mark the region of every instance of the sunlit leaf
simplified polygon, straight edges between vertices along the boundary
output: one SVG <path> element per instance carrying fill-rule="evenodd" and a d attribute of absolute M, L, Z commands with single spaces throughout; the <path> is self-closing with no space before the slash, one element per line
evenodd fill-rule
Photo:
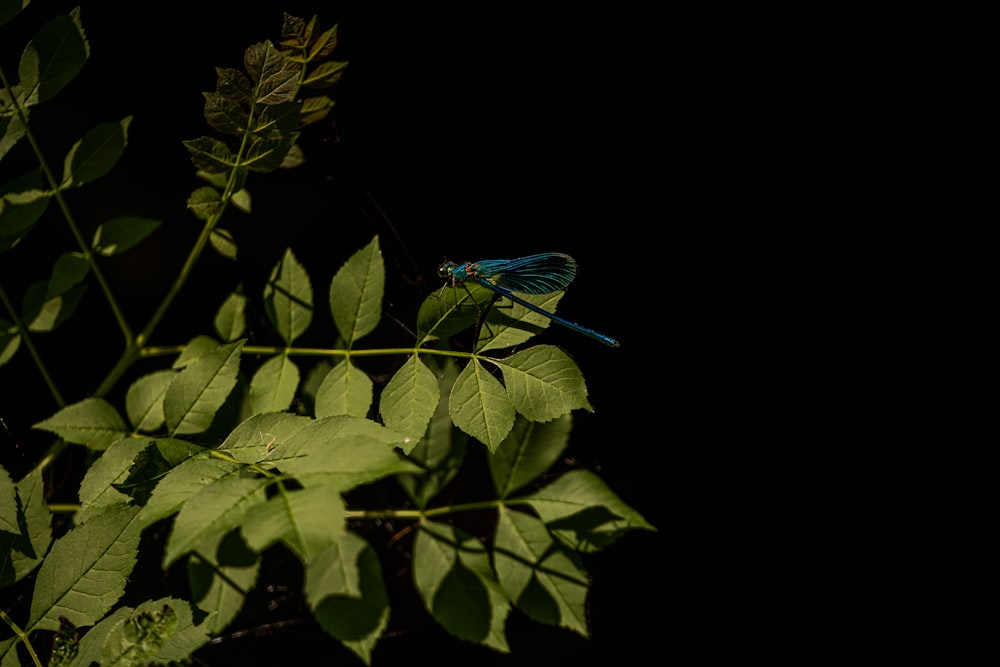
<path fill-rule="evenodd" d="M 215 350 L 199 357 L 174 378 L 167 390 L 164 400 L 164 413 L 166 424 L 171 435 L 201 433 L 209 428 L 215 415 L 235 385 L 239 367 L 241 350 L 245 340 L 222 345 Z"/>
<path fill-rule="evenodd" d="M 314 486 L 297 490 L 282 490 L 266 502 L 249 509 L 242 526 L 242 533 L 249 547 L 259 553 L 276 542 L 282 542 L 305 563 L 309 562 L 321 551 L 337 541 L 346 528 L 344 501 L 336 488 Z"/>
<path fill-rule="evenodd" d="M 196 167 L 210 173 L 217 173 L 224 172 L 236 166 L 235 157 L 229 147 L 224 143 L 216 139 L 203 136 L 193 140 L 186 140 L 182 142 L 189 152 L 193 163 Z"/>
<path fill-rule="evenodd" d="M 254 463 L 264 460 L 272 448 L 281 447 L 289 436 L 313 421 L 307 417 L 283 412 L 253 415 L 237 426 L 218 448 L 229 453 L 238 460 L 245 463 Z"/>
<path fill-rule="evenodd" d="M 152 432 L 161 428 L 164 423 L 163 404 L 167 389 L 178 373 L 170 369 L 163 369 L 144 375 L 131 384 L 126 394 L 126 410 L 129 420 L 137 431 L 146 432 Z"/>
<path fill-rule="evenodd" d="M 222 204 L 220 192 L 215 188 L 210 186 L 202 186 L 194 191 L 190 196 L 187 202 L 187 206 L 198 219 L 207 222 L 214 216 L 218 214 Z"/>
<path fill-rule="evenodd" d="M 47 208 L 50 200 L 49 193 L 40 189 L 42 184 L 41 171 L 36 169 L 8 182 L 0 183 L 0 252 L 10 248 L 27 235 Z"/>
<path fill-rule="evenodd" d="M 291 404 L 300 379 L 300 374 L 297 365 L 285 354 L 278 354 L 264 362 L 255 373 L 251 381 L 250 392 L 251 412 L 254 414 L 287 410 Z"/>
<path fill-rule="evenodd" d="M 550 319 L 508 299 L 500 299 L 491 308 L 485 319 L 485 323 L 480 332 L 476 347 L 477 351 L 483 351 L 508 348 L 525 342 L 550 325 Z M 519 294 L 519 297 L 552 313 L 565 292 L 558 291 L 539 295 Z"/>
<path fill-rule="evenodd" d="M 92 625 L 102 618 L 122 594 L 136 560 L 140 534 L 140 525 L 136 518 L 139 508 L 125 505 L 116 505 L 76 526 L 55 542 L 38 573 L 28 623 L 28 630 L 56 630 L 59 626 L 59 618 L 63 616 L 78 627 Z"/>
<path fill-rule="evenodd" d="M 369 413 L 373 398 L 373 384 L 368 374 L 355 367 L 348 358 L 335 365 L 326 375 L 315 394 L 315 416 L 319 418 L 334 415 L 348 415 L 356 417 L 365 417 Z"/>
<path fill-rule="evenodd" d="M 20 345 L 21 336 L 17 328 L 12 322 L 0 317 L 0 366 L 2 366 L 10 361 Z"/>
<path fill-rule="evenodd" d="M 305 332 L 311 323 L 313 312 L 313 294 L 309 277 L 305 269 L 295 257 L 290 248 L 286 248 L 283 257 L 273 269 L 263 294 L 267 316 L 284 341 L 288 345 Z"/>
<path fill-rule="evenodd" d="M 560 348 L 549 345 L 539 345 L 528 348 L 502 360 L 500 365 L 508 395 L 516 410 L 532 421 L 548 421 L 579 408 L 593 411 L 587 400 L 587 390 L 584 379 L 574 361 Z"/>
<path fill-rule="evenodd" d="M 38 467 L 15 484 L 1 468 L 0 475 L 6 480 L 4 493 L 0 500 L 4 505 L 4 527 L 0 528 L 0 589 L 21 580 L 29 574 L 43 561 L 52 537 L 52 517 L 45 497 L 42 471 Z"/>
<path fill-rule="evenodd" d="M 129 431 L 125 422 L 116 409 L 104 399 L 91 397 L 65 407 L 49 418 L 37 423 L 32 427 L 55 433 L 69 442 L 85 445 L 95 450 L 103 450 L 119 439 L 128 435 Z"/>
<path fill-rule="evenodd" d="M 212 230 L 210 237 L 210 244 L 219 254 L 228 259 L 235 260 L 238 252 L 238 248 L 233 236 L 228 230 L 221 228 L 216 228 Z"/>
<path fill-rule="evenodd" d="M 266 502 L 265 487 L 271 482 L 265 478 L 254 479 L 228 476 L 203 487 L 183 504 L 174 521 L 174 527 L 168 539 L 162 567 L 167 568 L 177 559 L 191 551 L 212 543 L 216 535 L 227 532 L 239 526 L 245 514 L 252 506 Z"/>
<path fill-rule="evenodd" d="M 330 292 L 330 306 L 335 325 L 349 347 L 355 342 L 372 331 L 380 321 L 384 286 L 384 264 L 377 235 L 369 244 L 354 254 L 338 270 L 331 281 Z"/>
<path fill-rule="evenodd" d="M 492 453 L 507 436 L 515 420 L 514 408 L 503 386 L 478 360 L 474 359 L 469 361 L 456 380 L 449 398 L 449 412 L 456 426 L 466 433 L 484 443 Z"/>
<path fill-rule="evenodd" d="M 393 376 L 384 388 L 380 397 L 379 410 L 387 427 L 408 436 L 412 444 L 403 451 L 408 453 L 423 435 L 437 407 L 440 397 L 437 379 L 423 361 L 416 355 L 412 355 Z"/>

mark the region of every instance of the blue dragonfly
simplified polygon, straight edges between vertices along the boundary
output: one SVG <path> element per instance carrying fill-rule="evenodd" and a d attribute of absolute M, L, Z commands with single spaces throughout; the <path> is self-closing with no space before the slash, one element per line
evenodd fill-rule
<path fill-rule="evenodd" d="M 460 283 L 473 282 L 486 288 L 558 323 L 612 347 L 621 346 L 617 340 L 567 320 L 537 306 L 517 296 L 514 291 L 535 295 L 564 290 L 576 276 L 577 263 L 571 256 L 560 253 L 541 253 L 515 259 L 486 260 L 458 263 L 447 261 L 439 266 L 438 273 L 440 277 L 448 279 L 453 287 Z"/>

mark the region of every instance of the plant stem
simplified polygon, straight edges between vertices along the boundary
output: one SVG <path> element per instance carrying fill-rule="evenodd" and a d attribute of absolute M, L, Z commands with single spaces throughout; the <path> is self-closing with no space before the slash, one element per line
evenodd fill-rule
<path fill-rule="evenodd" d="M 65 402 L 48 371 L 42 359 L 34 345 L 31 337 L 27 329 L 15 311 L 5 292 L 0 285 L 0 298 L 6 308 L 17 328 L 19 333 L 56 403 L 59 408 L 64 406 Z"/>

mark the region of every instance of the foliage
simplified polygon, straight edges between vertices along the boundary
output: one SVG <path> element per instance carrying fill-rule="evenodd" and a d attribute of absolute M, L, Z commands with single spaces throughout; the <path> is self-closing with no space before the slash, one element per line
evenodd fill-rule
<path fill-rule="evenodd" d="M 321 350 L 294 347 L 319 312 L 310 273 L 288 248 L 269 276 L 262 294 L 266 315 L 280 346 L 251 345 L 247 335 L 246 296 L 239 287 L 219 306 L 210 332 L 173 347 L 147 344 L 207 247 L 231 259 L 239 251 L 233 235 L 222 225 L 230 205 L 250 211 L 249 175 L 294 168 L 302 162 L 301 129 L 327 116 L 335 103 L 321 91 L 337 82 L 348 64 L 328 59 L 337 46 L 337 28 L 286 15 L 279 43 L 261 42 L 246 49 L 242 70 L 218 68 L 216 90 L 205 94 L 204 119 L 216 134 L 184 142 L 203 184 L 190 194 L 187 207 L 203 227 L 174 283 L 141 331 L 135 333 L 101 268 L 101 261 L 146 242 L 162 227 L 159 220 L 124 215 L 102 223 L 87 241 L 65 196 L 113 170 L 127 144 L 131 117 L 96 125 L 67 150 L 60 175 L 35 140 L 32 109 L 54 98 L 83 69 L 90 52 L 79 9 L 50 21 L 26 44 L 15 80 L 0 69 L 0 160 L 22 142 L 30 143 L 38 168 L 0 183 L 0 253 L 14 253 L 54 202 L 79 245 L 56 256 L 48 277 L 21 294 L 21 307 L 0 287 L 6 318 L 0 318 L 0 367 L 19 353 L 31 354 L 60 408 L 34 427 L 53 435 L 52 448 L 32 472 L 17 480 L 0 468 L 0 588 L 27 590 L 26 604 L 5 603 L 0 613 L 14 635 L 0 641 L 0 665 L 160 664 L 186 660 L 231 623 L 258 582 L 263 554 L 281 545 L 302 563 L 304 596 L 318 624 L 368 664 L 388 624 L 391 606 L 377 550 L 353 527 L 367 520 L 413 521 L 412 574 L 415 589 L 432 617 L 454 637 L 506 652 L 505 620 L 514 606 L 535 621 L 588 635 L 584 604 L 589 586 L 583 555 L 601 549 L 631 529 L 654 529 L 594 474 L 581 469 L 550 477 L 570 435 L 573 410 L 590 410 L 584 377 L 570 355 L 553 345 L 526 345 L 549 321 L 522 306 L 482 311 L 491 296 L 478 286 L 428 295 L 417 314 L 415 345 L 399 348 L 359 347 L 380 325 L 386 274 L 378 235 L 347 257 L 320 294 L 339 335 L 337 346 Z M 49 333 L 74 316 L 87 286 L 97 284 L 125 340 L 125 350 L 91 395 L 65 402 L 32 339 Z M 55 532 L 42 472 L 71 445 L 91 452 L 70 526 Z M 142 550 L 157 548 L 163 570 L 186 568 L 187 588 L 131 607 L 120 604 Z M 490 498 L 462 505 L 437 504 L 465 462 L 470 439 L 486 445 L 494 488 Z M 352 492 L 375 484 L 399 487 L 413 509 L 355 507 Z M 490 540 L 467 533 L 453 519 L 464 511 L 494 511 L 496 525 Z M 388 381 L 376 381 L 357 361 L 374 355 L 402 360 Z M 16 19 L 27 2 L 2 2 L 0 25 Z M 450 339 L 473 327 L 472 353 L 451 348 Z M 134 373 L 139 359 L 170 359 L 153 371 Z M 552 309 L 561 294 L 524 297 Z M 125 383 L 122 405 L 107 396 Z M 143 539 L 153 531 L 167 536 L 158 545 Z"/>

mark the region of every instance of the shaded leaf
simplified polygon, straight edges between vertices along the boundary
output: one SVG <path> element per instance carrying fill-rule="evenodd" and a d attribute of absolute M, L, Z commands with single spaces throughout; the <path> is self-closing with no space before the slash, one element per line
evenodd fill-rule
<path fill-rule="evenodd" d="M 538 515 L 561 540 L 575 550 L 583 552 L 595 551 L 614 541 L 627 531 L 632 529 L 655 530 L 641 515 L 625 503 L 594 473 L 584 470 L 575 470 L 566 473 L 544 488 L 528 496 L 527 500 Z"/>
<path fill-rule="evenodd" d="M 192 599 L 199 608 L 210 614 L 204 623 L 204 629 L 213 635 L 220 634 L 232 621 L 242 608 L 247 596 L 256 583 L 261 563 L 260 556 L 254 553 L 247 547 L 238 530 L 217 534 L 213 540 L 205 544 L 198 553 L 198 558 L 189 558 L 187 567 Z"/>
<path fill-rule="evenodd" d="M 387 628 L 390 611 L 390 601 L 383 578 L 378 555 L 362 538 L 351 532 L 345 532 L 340 539 L 319 553 L 306 567 L 303 591 L 316 620 L 326 632 L 343 643 L 367 664 L 371 663 L 372 651 L 378 639 Z"/>
<path fill-rule="evenodd" d="M 413 546 L 413 570 L 414 582 L 425 605 L 437 622 L 451 634 L 464 640 L 483 644 L 501 652 L 509 652 L 504 627 L 510 608 L 509 603 L 493 572 L 485 546 L 476 538 L 450 525 L 423 520 Z"/>
<path fill-rule="evenodd" d="M 215 216 L 219 214 L 222 206 L 221 195 L 216 188 L 209 186 L 202 186 L 194 191 L 188 199 L 187 206 L 198 219 L 206 222 L 210 220 Z"/>
<path fill-rule="evenodd" d="M 22 54 L 18 69 L 21 85 L 20 101 L 23 106 L 31 106 L 45 101 L 56 95 L 79 73 L 89 55 L 89 47 L 80 20 L 80 12 L 78 6 L 67 15 L 57 17 L 43 26 L 35 35 Z"/>
<path fill-rule="evenodd" d="M 572 426 L 572 415 L 568 414 L 549 422 L 543 423 L 532 422 L 523 417 L 518 417 L 510 433 L 488 461 L 491 474 L 498 498 L 507 498 L 514 492 L 536 479 L 550 468 L 566 448 Z"/>
<path fill-rule="evenodd" d="M 196 167 L 209 173 L 219 173 L 227 171 L 236 166 L 235 157 L 227 145 L 216 139 L 203 136 L 193 140 L 186 140 L 182 142 L 189 152 L 193 163 Z"/>
<path fill-rule="evenodd" d="M 206 92 L 202 94 L 205 99 L 204 115 L 207 122 L 212 128 L 224 134 L 235 136 L 239 136 L 245 132 L 249 124 L 249 115 L 240 104 L 218 93 Z"/>
<path fill-rule="evenodd" d="M 298 88 L 299 66 L 289 60 L 269 41 L 251 45 L 246 51 L 244 57 L 244 66 L 254 84 L 254 98 L 257 103 L 271 105 L 293 100 Z"/>
<path fill-rule="evenodd" d="M 99 226 L 94 235 L 92 243 L 92 249 L 101 255 L 108 256 L 119 254 L 130 248 L 146 238 L 161 224 L 161 220 L 131 216 L 120 216 L 111 219 Z"/>
<path fill-rule="evenodd" d="M 113 168 L 122 154 L 127 143 L 127 131 L 133 117 L 129 116 L 117 123 L 101 123 L 86 133 L 82 139 L 75 143 L 65 158 L 63 176 L 61 187 L 77 187 L 100 178 Z"/>
<path fill-rule="evenodd" d="M 532 516 L 502 507 L 499 513 L 494 542 L 493 553 L 497 576 L 501 586 L 518 608 L 535 621 L 567 628 L 585 637 L 589 636 L 586 612 L 586 597 L 589 585 L 588 575 L 581 565 L 552 538 L 543 522 Z"/>
<path fill-rule="evenodd" d="M 16 326 L 12 323 L 4 318 L 0 317 L 0 366 L 6 364 L 14 355 L 19 347 L 21 336 Z"/>
<path fill-rule="evenodd" d="M 535 312 L 520 304 L 500 298 L 488 312 L 475 349 L 480 352 L 511 347 L 525 342 L 549 326 L 551 320 L 547 317 Z M 519 297 L 553 313 L 556 306 L 565 293 L 560 291 L 537 295 L 518 293 Z"/>
<path fill-rule="evenodd" d="M 44 484 L 41 470 L 37 468 L 13 486 L 13 494 L 9 486 L 0 501 L 5 502 L 6 524 L 0 533 L 0 589 L 21 580 L 29 574 L 42 562 L 52 538 L 52 519 L 44 493 Z M 3 477 L 10 482 L 4 470 Z M 9 524 L 14 521 L 13 530 Z"/>

